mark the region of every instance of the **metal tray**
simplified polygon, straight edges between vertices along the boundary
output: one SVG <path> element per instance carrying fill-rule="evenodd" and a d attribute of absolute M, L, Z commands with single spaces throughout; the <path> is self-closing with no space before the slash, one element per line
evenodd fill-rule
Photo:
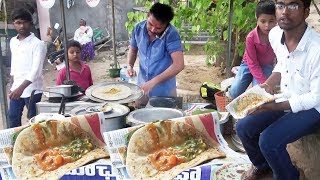
<path fill-rule="evenodd" d="M 86 96 L 87 96 L 92 100 L 96 102 L 106 102 L 124 104 L 133 102 L 136 100 L 142 97 L 143 96 L 143 92 L 140 88 L 140 87 L 136 85 L 131 83 L 121 82 L 103 82 L 89 87 L 85 92 Z M 132 94 L 128 97 L 123 99 L 110 101 L 105 100 L 94 97 L 92 94 L 93 89 L 103 86 L 107 85 L 111 85 L 113 84 L 117 84 L 124 85 L 130 88 Z"/>

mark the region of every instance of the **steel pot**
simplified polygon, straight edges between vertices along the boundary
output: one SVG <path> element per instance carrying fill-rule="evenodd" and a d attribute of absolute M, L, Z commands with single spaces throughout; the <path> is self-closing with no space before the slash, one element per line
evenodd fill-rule
<path fill-rule="evenodd" d="M 133 111 L 129 114 L 127 118 L 128 124 L 132 125 L 133 126 L 139 125 L 152 122 L 159 120 L 173 119 L 174 118 L 183 117 L 184 115 L 185 114 L 181 111 L 176 109 L 168 108 L 150 107 L 151 108 L 146 108 L 140 109 Z"/>
<path fill-rule="evenodd" d="M 130 111 L 128 107 L 120 104 L 110 104 L 112 103 L 108 104 L 112 107 L 112 110 L 104 113 L 105 117 L 106 125 L 106 131 L 110 131 L 119 129 L 127 127 L 126 126 L 126 117 Z M 71 114 L 74 115 L 82 115 L 92 113 L 87 111 L 87 110 L 89 106 L 78 106 L 70 111 Z M 92 106 L 103 105 L 101 104 L 93 103 Z"/>
<path fill-rule="evenodd" d="M 47 88 L 49 91 L 49 97 L 61 97 L 60 93 L 66 97 L 70 97 L 72 94 L 72 89 L 73 85 L 56 85 L 58 86 L 47 87 Z"/>

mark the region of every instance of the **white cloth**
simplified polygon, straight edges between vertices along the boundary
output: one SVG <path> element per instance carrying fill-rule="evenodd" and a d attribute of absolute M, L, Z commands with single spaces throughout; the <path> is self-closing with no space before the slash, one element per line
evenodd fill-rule
<path fill-rule="evenodd" d="M 83 45 L 87 43 L 92 41 L 93 33 L 93 31 L 91 27 L 89 26 L 83 26 L 85 27 L 81 27 L 76 30 L 74 36 L 74 40 L 79 42 L 82 46 Z M 83 29 L 87 29 L 87 32 L 84 32 Z"/>
<path fill-rule="evenodd" d="M 314 108 L 320 113 L 320 35 L 308 26 L 298 45 L 295 50 L 290 53 L 289 52 L 284 42 L 284 36 L 283 31 L 278 25 L 270 31 L 269 35 L 269 39 L 272 47 L 276 55 L 278 63 L 276 65 L 273 72 L 281 72 L 281 90 L 287 97 L 293 113 Z"/>
<path fill-rule="evenodd" d="M 26 88 L 21 96 L 23 98 L 30 97 L 31 93 L 34 89 L 43 90 L 43 77 L 42 73 L 43 65 L 45 59 L 47 48 L 44 42 L 39 40 L 32 32 L 31 35 L 20 41 L 17 36 L 13 37 L 10 41 L 10 47 L 12 56 L 11 61 L 11 70 L 10 75 L 13 76 L 14 81 L 12 86 L 10 90 L 12 91 L 19 87 L 25 80 L 33 82 Z"/>

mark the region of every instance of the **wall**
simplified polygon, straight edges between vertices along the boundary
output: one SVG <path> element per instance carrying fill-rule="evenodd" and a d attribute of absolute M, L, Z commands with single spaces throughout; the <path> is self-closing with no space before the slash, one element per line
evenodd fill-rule
<path fill-rule="evenodd" d="M 39 3 L 39 1 L 37 1 L 37 9 L 39 24 L 40 30 L 40 34 L 41 40 L 46 41 L 50 41 L 50 40 L 47 36 L 47 27 L 51 26 L 50 25 L 50 23 L 49 19 L 50 21 L 49 9 L 43 8 Z"/>
<path fill-rule="evenodd" d="M 95 8 L 91 8 L 86 4 L 85 0 L 75 0 L 75 4 L 68 10 L 66 6 L 66 1 L 64 2 L 66 22 L 67 36 L 68 38 L 72 38 L 75 31 L 79 26 L 79 22 L 81 18 L 86 19 L 88 25 L 93 28 L 98 27 L 102 28 L 107 27 L 107 28 L 111 36 L 112 30 L 112 23 L 111 4 L 111 0 L 100 0 L 100 2 Z M 134 0 L 120 0 L 118 1 L 114 0 L 115 8 L 116 40 L 118 41 L 127 40 L 128 38 L 127 32 L 125 27 L 125 23 L 127 18 L 127 12 L 132 10 L 132 8 L 134 5 Z M 62 25 L 61 14 L 59 0 L 56 0 L 55 5 L 49 10 L 50 14 L 50 20 L 52 28 L 55 23 Z"/>

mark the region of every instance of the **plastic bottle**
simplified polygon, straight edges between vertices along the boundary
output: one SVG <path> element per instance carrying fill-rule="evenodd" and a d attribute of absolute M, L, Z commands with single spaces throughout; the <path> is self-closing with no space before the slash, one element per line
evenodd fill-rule
<path fill-rule="evenodd" d="M 128 82 L 129 80 L 129 76 L 128 78 L 126 74 L 127 72 L 127 66 L 123 66 L 125 67 L 121 68 L 120 73 L 120 79 L 125 82 Z"/>
<path fill-rule="evenodd" d="M 134 84 L 138 85 L 137 84 L 137 79 L 138 81 L 136 74 L 135 76 L 129 77 L 129 78 L 128 82 Z"/>

